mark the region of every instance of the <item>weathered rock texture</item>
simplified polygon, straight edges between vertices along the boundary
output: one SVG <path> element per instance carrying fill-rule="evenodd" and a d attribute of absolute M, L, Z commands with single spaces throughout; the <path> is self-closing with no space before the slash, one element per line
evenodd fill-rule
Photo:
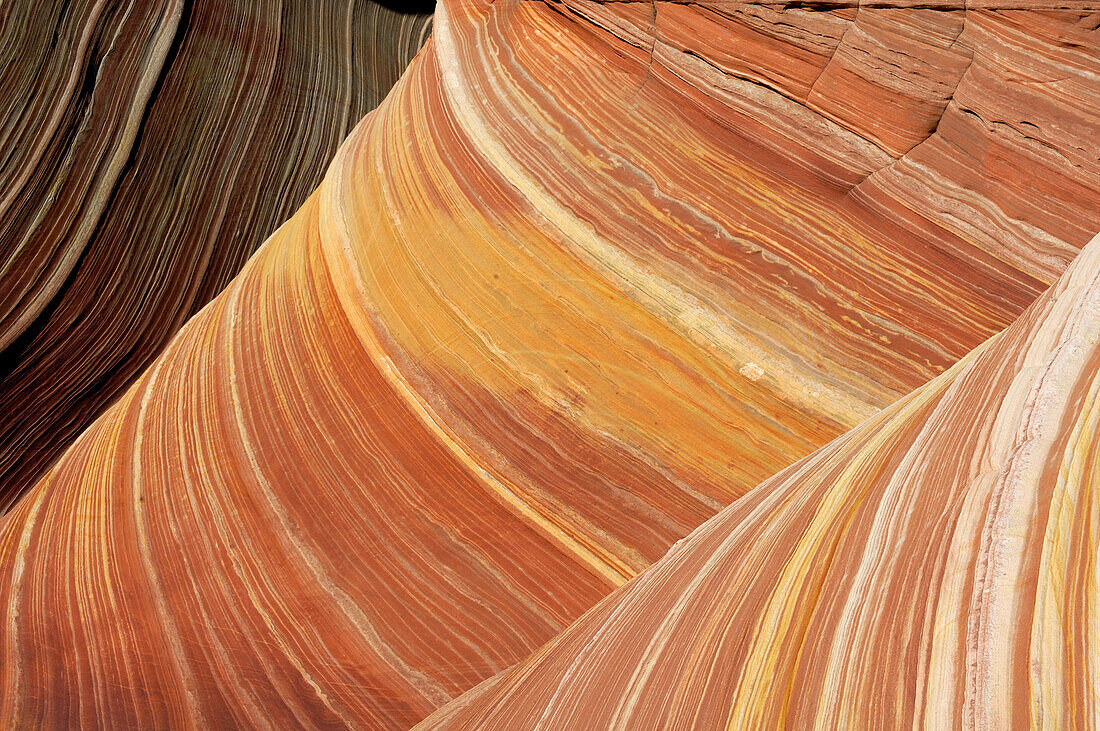
<path fill-rule="evenodd" d="M 839 477 L 847 465 L 877 464 L 875 476 L 851 475 L 827 494 L 854 503 L 885 474 L 906 439 L 916 450 L 959 449 L 960 469 L 1011 442 L 1004 425 L 984 422 L 925 438 L 912 431 L 954 382 L 993 400 L 1026 360 L 1037 323 L 1092 323 L 1049 313 L 1046 299 L 984 355 L 940 374 L 1020 316 L 1100 225 L 1096 168 L 1097 52 L 1090 16 L 1072 12 L 876 8 L 786 9 L 777 6 L 451 0 L 436 11 L 434 36 L 386 100 L 346 140 L 317 191 L 8 516 L 0 529 L 0 699 L 4 723 L 406 726 L 536 650 L 728 503 L 771 506 L 794 494 L 805 506 L 780 505 L 739 529 L 726 512 L 661 566 L 703 555 L 696 544 L 774 524 L 777 536 L 811 536 L 790 572 L 858 571 L 826 550 L 847 535 L 852 562 L 880 556 L 846 523 L 807 528 L 855 506 L 826 504 L 804 471 L 832 457 Z M 801 594 L 758 589 L 743 598 L 721 586 L 707 601 L 775 602 L 763 625 L 736 648 L 765 679 L 798 644 L 771 636 L 804 630 L 781 604 Z M 554 677 L 541 665 L 652 579 L 642 578 L 533 659 L 533 677 Z M 920 528 L 940 542 L 953 540 L 948 496 L 930 488 Z M 661 686 L 686 706 L 720 716 L 697 686 Z M 1001 602 L 980 633 L 1032 625 Z M 754 486 L 862 422 L 864 426 L 762 489 Z M 1053 390 L 1049 407 L 1076 415 L 1087 391 Z M 969 617 L 969 584 L 935 610 Z M 878 638 L 859 630 L 850 648 L 854 663 L 881 659 L 856 650 Z M 625 677 L 652 672 L 634 653 L 618 664 Z M 1060 420 L 1043 432 L 1070 441 L 1076 420 Z M 446 713 L 492 713 L 468 696 Z M 964 541 L 957 559 L 994 555 Z M 729 570 L 788 572 L 778 561 Z M 877 686 L 850 685 L 853 708 Z M 501 694 L 522 678 L 522 669 L 497 680 Z M 997 415 L 996 407 L 965 402 L 971 413 Z M 902 696 L 882 714 L 918 707 Z M 1095 251 L 1074 277 L 1095 275 Z M 934 377 L 934 385 L 875 415 Z M 917 572 L 935 564 L 904 553 Z M 1027 671 L 1014 663 L 993 684 Z M 895 620 L 871 616 L 873 633 Z M 917 618 L 896 618 L 919 637 Z M 1010 575 L 984 564 L 994 583 Z M 974 673 L 1003 672 L 982 660 Z"/>
<path fill-rule="evenodd" d="M 1013 324 L 939 377 L 738 500 L 525 662 L 476 688 L 428 720 L 423 728 L 904 728 L 1093 728 L 1100 719 L 1096 559 L 1100 538 L 1100 236 L 1095 239 L 1057 283 Z"/>
<path fill-rule="evenodd" d="M 368 1 L 230 2 L 223 0 L 72 3 L 36 0 L 0 6 L 0 152 L 0 476 L 0 513 L 31 486 L 83 429 L 138 376 L 183 324 L 227 284 L 261 242 L 305 201 L 348 131 L 383 98 L 428 34 L 430 16 L 404 15 Z"/>

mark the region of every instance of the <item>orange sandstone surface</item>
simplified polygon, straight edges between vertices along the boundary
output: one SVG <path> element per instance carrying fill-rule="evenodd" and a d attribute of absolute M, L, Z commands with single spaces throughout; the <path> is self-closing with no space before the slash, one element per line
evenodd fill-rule
<path fill-rule="evenodd" d="M 1100 223 L 1097 20 L 1083 11 L 769 5 L 448 0 L 437 8 L 432 38 L 388 97 L 344 142 L 319 189 L 0 523 L 0 717 L 5 725 L 409 727 L 457 697 L 428 722 L 563 727 L 807 723 L 877 725 L 1079 720 L 1091 713 L 1096 338 L 1097 246 L 1057 279 Z"/>
<path fill-rule="evenodd" d="M 749 492 L 526 661 L 477 687 L 429 718 L 422 728 L 902 728 L 1092 728 L 1100 717 L 1097 566 L 1100 531 L 1100 241 L 1097 236 L 1057 283 L 1012 325 L 923 387 Z"/>

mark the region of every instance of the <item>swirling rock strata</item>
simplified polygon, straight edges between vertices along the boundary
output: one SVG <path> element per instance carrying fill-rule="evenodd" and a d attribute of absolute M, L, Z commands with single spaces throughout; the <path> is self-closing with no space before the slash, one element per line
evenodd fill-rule
<path fill-rule="evenodd" d="M 719 514 L 525 662 L 478 687 L 428 719 L 421 728 L 777 728 L 1024 727 L 1089 728 L 1097 722 L 1098 649 L 1095 559 L 1100 540 L 1100 236 L 1051 289 L 1013 324 L 932 382 L 758 487 Z"/>
<path fill-rule="evenodd" d="M 1007 201 L 1006 183 L 952 198 L 949 173 L 896 174 L 897 189 L 871 185 L 937 136 L 968 72 L 952 33 L 972 44 L 971 12 L 909 15 L 635 3 L 455 2 L 437 9 L 434 37 L 389 96 L 346 140 L 314 197 L 266 243 L 234 282 L 188 323 L 142 378 L 82 436 L 4 522 L 0 536 L 0 638 L 5 656 L 0 688 L 5 723 L 409 725 L 482 680 L 522 660 L 731 501 L 936 376 L 1020 315 L 1080 244 L 1068 226 L 1017 209 L 1000 224 L 1016 233 L 1003 257 L 956 220 L 982 223 Z M 1097 193 L 1086 170 L 1033 159 L 999 139 L 996 125 L 971 141 L 1003 152 L 1074 207 Z M 883 80 L 853 44 L 892 34 L 937 50 L 908 77 Z M 843 113 L 844 86 L 908 97 L 893 128 Z M 988 174 L 986 157 L 953 156 L 950 163 L 974 178 Z M 1049 124 L 1048 146 L 1071 145 L 1074 132 Z M 1085 39 L 1074 19 L 1038 15 Z M 1000 28 L 1012 18 L 986 11 L 980 20 Z M 1033 252 L 1054 239 L 1063 259 Z"/>
<path fill-rule="evenodd" d="M 272 230 L 290 216 L 318 184 L 339 143 L 364 114 L 379 103 L 424 40 L 430 17 L 406 16 L 370 2 L 157 2 L 15 2 L 0 8 L 0 80 L 4 101 L 0 130 L 0 330 L 0 512 L 31 486 L 81 431 L 139 375 L 187 319 L 220 292 Z"/>

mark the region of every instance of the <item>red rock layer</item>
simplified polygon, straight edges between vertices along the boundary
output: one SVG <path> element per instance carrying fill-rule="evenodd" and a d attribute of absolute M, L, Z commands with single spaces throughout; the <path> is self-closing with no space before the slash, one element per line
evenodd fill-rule
<path fill-rule="evenodd" d="M 478 682 L 523 659 L 726 504 L 939 373 L 1020 315 L 1059 263 L 1030 255 L 1023 231 L 1071 236 L 1025 213 L 1004 222 L 1020 236 L 1004 258 L 941 216 L 949 172 L 904 179 L 895 197 L 863 183 L 902 164 L 938 113 L 956 103 L 947 89 L 967 79 L 949 39 L 974 13 L 899 15 L 725 7 L 522 2 L 454 1 L 437 10 L 434 37 L 381 107 L 352 132 L 314 197 L 265 245 L 228 289 L 193 319 L 141 379 L 83 435 L 0 527 L 0 639 L 10 660 L 0 671 L 0 716 L 8 723 L 409 725 Z M 857 68 L 862 37 L 909 39 L 926 54 L 905 79 Z M 1009 144 L 1027 177 L 1087 200 L 1098 182 L 1084 171 L 1037 163 Z M 839 101 L 847 88 L 869 99 L 906 97 L 894 126 L 852 116 Z M 1004 203 L 1008 183 L 960 200 L 952 215 L 973 222 Z M 980 155 L 951 161 L 978 178 L 989 173 Z M 972 144 L 1000 145 L 995 127 Z M 1056 128 L 1050 146 L 1074 138 Z M 838 54 L 846 65 L 824 76 Z"/>
<path fill-rule="evenodd" d="M 0 472 L 0 513 L 32 485 L 80 432 L 137 377 L 185 322 L 225 286 L 272 230 L 294 212 L 321 180 L 326 165 L 353 125 L 382 99 L 426 37 L 429 16 L 405 16 L 373 3 L 299 2 L 57 2 L 7 2 L 0 10 L 0 151 Z"/>
<path fill-rule="evenodd" d="M 916 725 L 938 728 L 1089 728 L 1100 718 L 1096 689 L 1100 683 L 1096 558 L 1100 532 L 1100 236 L 1049 291 L 1008 328 L 938 378 L 739 499 L 523 663 L 479 686 L 432 716 L 420 728 L 898 728 Z"/>

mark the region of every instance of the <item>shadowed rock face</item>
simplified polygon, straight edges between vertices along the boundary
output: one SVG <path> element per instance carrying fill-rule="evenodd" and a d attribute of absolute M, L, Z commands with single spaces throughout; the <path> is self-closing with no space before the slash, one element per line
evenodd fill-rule
<path fill-rule="evenodd" d="M 535 657 L 530 655 L 736 498 L 742 498 L 668 557 L 706 557 L 698 536 L 749 535 L 747 549 L 798 552 L 801 564 L 765 564 L 783 583 L 729 583 L 769 619 L 723 652 L 743 652 L 745 673 L 809 672 L 767 654 L 788 652 L 813 617 L 813 607 L 785 611 L 823 571 L 854 577 L 871 539 L 842 521 L 887 471 L 965 370 L 969 393 L 1002 394 L 999 372 L 1034 374 L 1026 344 L 1075 321 L 1044 298 L 1007 334 L 945 375 L 955 362 L 1009 325 L 1053 282 L 1096 228 L 1096 40 L 1090 17 L 1079 12 L 874 8 L 454 0 L 437 9 L 433 37 L 385 101 L 350 134 L 316 191 L 6 518 L 0 530 L 0 698 L 7 723 L 408 726 L 513 663 L 531 660 L 449 707 L 435 720 L 539 718 L 577 725 L 568 708 L 523 688 L 524 667 L 573 693 L 555 673 L 595 620 L 585 618 Z M 921 529 L 980 557 L 994 584 L 1012 574 L 966 535 L 952 534 L 952 483 L 914 480 L 904 499 L 927 504 Z M 960 416 L 970 430 L 927 435 L 930 471 L 957 445 L 982 475 L 986 449 L 1011 450 L 1013 429 Z M 731 687 L 655 685 L 645 712 L 690 724 L 690 704 L 709 722 L 730 709 L 703 697 Z M 980 688 L 990 724 L 1024 701 L 981 678 L 935 691 L 945 698 Z M 622 689 L 610 683 L 606 705 L 648 690 L 649 666 L 624 653 Z M 1005 590 L 975 652 L 1017 618 L 1023 590 Z M 878 688 L 854 671 L 822 689 L 851 688 L 853 717 Z M 923 618 L 874 619 L 859 643 L 902 628 L 919 639 Z M 937 565 L 913 553 L 891 578 L 899 592 Z M 1095 252 L 1059 288 L 1094 293 Z M 745 717 L 776 718 L 783 698 L 745 696 Z M 602 617 L 662 573 L 647 572 L 587 617 Z M 970 586 L 955 588 L 938 610 L 968 614 Z M 1078 390 L 1053 391 L 1049 399 L 1076 415 Z M 753 574 L 758 567 L 714 550 L 722 565 Z M 839 436 L 840 440 L 759 488 L 760 483 Z M 1053 419 L 1044 433 L 1069 434 L 1076 421 Z M 996 416 L 996 407 L 964 400 L 961 408 Z M 844 473 L 847 465 L 875 464 L 874 475 Z M 710 603 L 740 596 L 722 583 Z M 907 695 L 896 705 L 902 717 L 919 706 Z M 499 718 L 478 697 L 503 699 Z M 845 559 L 827 553 L 847 536 Z M 833 468 L 798 479 L 827 458 Z M 901 660 L 852 654 L 860 663 Z M 1017 653 L 1003 667 L 1026 669 Z M 1015 394 L 1003 413 L 1021 413 Z M 639 622 L 639 642 L 656 632 Z"/>
<path fill-rule="evenodd" d="M 429 33 L 430 16 L 404 15 L 370 2 L 150 2 L 67 3 L 34 1 L 7 3 L 0 13 L 0 53 L 6 54 L 0 77 L 4 106 L 0 113 L 0 466 L 0 510 L 6 509 L 152 360 L 184 322 L 226 285 L 260 243 L 298 208 L 318 182 L 340 141 L 360 118 L 383 98 Z"/>

